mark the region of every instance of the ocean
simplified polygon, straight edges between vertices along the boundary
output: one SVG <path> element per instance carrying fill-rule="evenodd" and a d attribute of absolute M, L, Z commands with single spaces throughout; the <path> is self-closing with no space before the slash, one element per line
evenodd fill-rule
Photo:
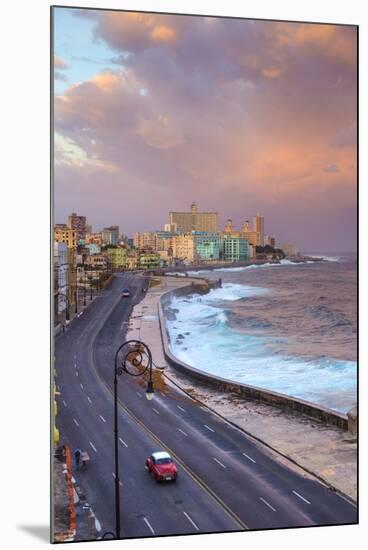
<path fill-rule="evenodd" d="M 357 401 L 357 268 L 356 257 L 351 254 L 330 255 L 326 254 L 322 262 L 293 263 L 283 259 L 281 265 L 269 264 L 257 266 L 221 268 L 211 271 L 192 272 L 188 274 L 222 279 L 222 288 L 212 290 L 206 295 L 193 295 L 173 298 L 170 305 L 176 316 L 166 322 L 170 336 L 172 352 L 180 359 L 199 369 L 232 380 L 264 388 L 307 400 L 346 413 Z"/>

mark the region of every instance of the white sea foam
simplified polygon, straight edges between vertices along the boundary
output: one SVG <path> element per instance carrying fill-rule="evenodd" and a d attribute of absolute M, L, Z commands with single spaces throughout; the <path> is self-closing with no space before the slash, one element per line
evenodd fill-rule
<path fill-rule="evenodd" d="M 311 255 L 310 257 L 318 259 L 320 258 L 325 261 L 336 262 L 342 261 L 342 258 L 340 257 L 335 256 L 317 255 Z"/>
<path fill-rule="evenodd" d="M 170 345 L 173 353 L 180 359 L 198 369 L 232 380 L 312 401 L 334 409 L 346 412 L 351 405 L 351 395 L 354 394 L 356 381 L 356 362 L 337 360 L 324 357 L 309 359 L 277 354 L 272 346 L 275 338 L 241 333 L 229 326 L 224 302 L 256 297 L 266 295 L 268 289 L 229 283 L 225 283 L 222 288 L 215 289 L 203 296 L 198 296 L 173 298 L 171 305 L 177 310 L 176 319 L 166 321 L 170 337 Z"/>

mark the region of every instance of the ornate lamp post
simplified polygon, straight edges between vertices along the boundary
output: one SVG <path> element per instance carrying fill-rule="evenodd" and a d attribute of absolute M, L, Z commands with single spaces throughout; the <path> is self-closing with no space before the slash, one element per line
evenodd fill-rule
<path fill-rule="evenodd" d="M 136 340 L 129 340 L 120 345 L 115 354 L 114 371 L 114 438 L 115 460 L 115 525 L 116 523 L 115 533 L 116 539 L 120 539 L 120 486 L 119 473 L 118 416 L 118 378 L 124 373 L 137 377 L 142 376 L 148 371 L 148 380 L 146 392 L 146 397 L 149 401 L 153 398 L 154 392 L 152 377 L 152 355 L 150 350 L 147 345 L 140 341 Z"/>

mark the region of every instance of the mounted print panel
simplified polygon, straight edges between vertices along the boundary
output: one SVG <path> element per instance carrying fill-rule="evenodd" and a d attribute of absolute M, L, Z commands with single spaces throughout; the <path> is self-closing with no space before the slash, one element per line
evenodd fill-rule
<path fill-rule="evenodd" d="M 52 142 L 53 231 L 52 482 L 52 542 L 87 541 L 357 524 L 357 26 L 351 25 L 109 10 L 55 6 L 52 10 Z"/>

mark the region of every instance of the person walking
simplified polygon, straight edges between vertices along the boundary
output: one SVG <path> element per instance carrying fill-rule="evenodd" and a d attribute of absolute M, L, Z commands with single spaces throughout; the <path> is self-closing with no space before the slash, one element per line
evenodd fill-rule
<path fill-rule="evenodd" d="M 87 467 L 87 462 L 91 459 L 86 451 L 83 451 L 81 456 L 82 464 L 82 468 L 85 470 Z"/>
<path fill-rule="evenodd" d="M 79 465 L 82 453 L 82 452 L 79 448 L 77 449 L 76 450 L 74 454 L 75 456 L 75 462 L 77 472 L 79 469 Z"/>

